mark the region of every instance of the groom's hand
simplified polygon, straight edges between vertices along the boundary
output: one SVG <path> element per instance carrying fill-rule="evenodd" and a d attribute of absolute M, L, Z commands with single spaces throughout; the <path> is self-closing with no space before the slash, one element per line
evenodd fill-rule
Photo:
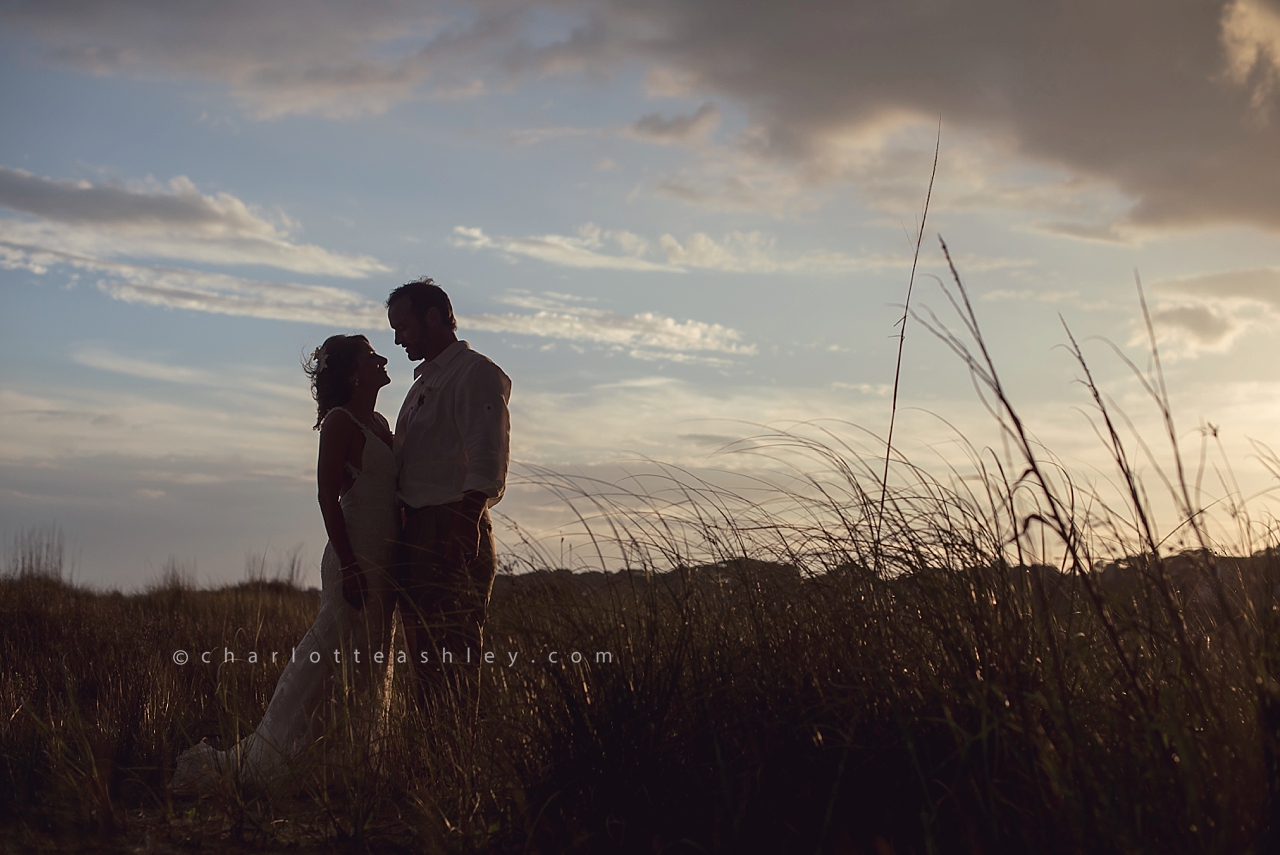
<path fill-rule="evenodd" d="M 463 499 L 456 503 L 456 512 L 453 517 L 448 540 L 450 554 L 448 557 L 450 564 L 456 567 L 465 567 L 475 561 L 478 555 L 480 538 L 479 520 L 487 504 L 487 496 L 483 493 L 474 491 L 464 495 Z"/>
<path fill-rule="evenodd" d="M 353 561 L 342 567 L 342 592 L 345 600 L 352 608 L 358 610 L 362 608 L 367 594 L 367 589 L 365 576 L 357 562 Z"/>

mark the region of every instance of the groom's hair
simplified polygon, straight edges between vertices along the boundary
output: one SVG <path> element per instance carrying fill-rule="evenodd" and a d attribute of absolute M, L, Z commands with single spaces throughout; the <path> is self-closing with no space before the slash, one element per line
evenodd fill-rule
<path fill-rule="evenodd" d="M 402 298 L 410 300 L 415 316 L 424 317 L 429 309 L 436 308 L 442 320 L 450 329 L 456 331 L 457 325 L 449 297 L 441 287 L 435 284 L 430 277 L 424 276 L 398 287 L 391 292 L 385 304 L 388 309 L 394 301 Z"/>

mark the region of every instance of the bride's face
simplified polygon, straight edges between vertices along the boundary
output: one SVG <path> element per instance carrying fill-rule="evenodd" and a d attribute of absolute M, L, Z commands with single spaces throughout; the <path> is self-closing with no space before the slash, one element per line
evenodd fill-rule
<path fill-rule="evenodd" d="M 356 361 L 356 380 L 360 386 L 368 385 L 378 389 L 391 382 L 385 367 L 389 361 L 375 352 L 371 346 L 366 345 L 366 349 L 360 352 Z"/>

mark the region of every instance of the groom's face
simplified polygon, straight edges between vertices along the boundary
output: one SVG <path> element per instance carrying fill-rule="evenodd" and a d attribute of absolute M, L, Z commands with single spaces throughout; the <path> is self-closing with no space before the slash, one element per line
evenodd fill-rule
<path fill-rule="evenodd" d="M 427 348 L 428 326 L 423 319 L 415 314 L 410 300 L 402 298 L 393 302 L 388 308 L 388 321 L 395 333 L 395 343 L 405 348 L 407 356 L 411 361 L 416 361 L 424 358 Z"/>

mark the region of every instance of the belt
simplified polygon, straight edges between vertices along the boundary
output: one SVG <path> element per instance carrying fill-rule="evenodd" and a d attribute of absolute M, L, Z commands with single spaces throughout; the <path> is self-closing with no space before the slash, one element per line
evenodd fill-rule
<path fill-rule="evenodd" d="M 430 510 L 454 509 L 464 501 L 461 499 L 453 502 L 435 505 L 427 505 L 416 508 L 400 502 L 400 507 L 406 516 L 415 515 Z"/>

